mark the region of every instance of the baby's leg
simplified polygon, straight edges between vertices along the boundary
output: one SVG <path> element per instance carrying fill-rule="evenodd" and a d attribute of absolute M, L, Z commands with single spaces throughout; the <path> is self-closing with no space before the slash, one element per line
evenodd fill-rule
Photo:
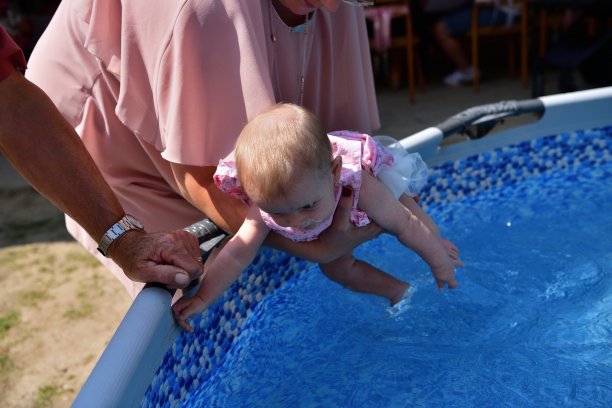
<path fill-rule="evenodd" d="M 410 285 L 377 268 L 365 262 L 354 258 L 351 252 L 341 257 L 334 261 L 324 264 L 320 264 L 321 269 L 327 277 L 336 282 L 353 291 L 377 295 L 389 299 L 392 306 L 401 300 L 404 294 Z"/>

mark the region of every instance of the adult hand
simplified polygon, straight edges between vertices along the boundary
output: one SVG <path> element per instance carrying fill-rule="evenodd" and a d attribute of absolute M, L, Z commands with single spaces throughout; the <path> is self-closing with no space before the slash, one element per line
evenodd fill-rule
<path fill-rule="evenodd" d="M 319 260 L 320 263 L 327 263 L 351 251 L 357 246 L 372 239 L 377 237 L 383 230 L 379 225 L 373 222 L 363 227 L 356 227 L 350 220 L 350 214 L 353 202 L 353 190 L 344 186 L 339 203 L 334 215 L 333 221 L 330 227 L 321 234 L 318 240 L 322 246 L 322 251 L 325 251 L 328 259 L 324 260 Z"/>
<path fill-rule="evenodd" d="M 109 248 L 109 255 L 123 270 L 127 277 L 136 282 L 158 282 L 166 285 L 171 288 L 184 288 L 193 280 L 199 278 L 203 272 L 202 260 L 197 239 L 191 234 L 181 229 L 170 233 L 145 233 L 137 231 L 129 231 L 113 242 Z"/>

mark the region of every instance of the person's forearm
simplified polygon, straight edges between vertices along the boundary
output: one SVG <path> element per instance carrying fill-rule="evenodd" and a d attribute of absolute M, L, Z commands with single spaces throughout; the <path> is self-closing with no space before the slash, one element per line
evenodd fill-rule
<path fill-rule="evenodd" d="M 336 259 L 346 253 L 346 249 L 338 247 L 334 252 L 334 248 L 322 248 L 322 243 L 317 240 L 304 242 L 294 242 L 275 233 L 269 233 L 264 243 L 265 246 L 283 251 L 303 259 L 319 263 L 328 263 Z"/>
<path fill-rule="evenodd" d="M 215 184 L 213 178 L 216 168 L 213 166 L 191 166 L 174 163 L 171 163 L 172 170 L 176 181 L 183 197 L 193 205 L 198 208 L 220 228 L 228 233 L 233 234 L 240 228 L 246 216 L 248 207 L 239 200 L 221 191 Z"/>
<path fill-rule="evenodd" d="M 2 153 L 32 186 L 61 210 L 77 221 L 95 240 L 99 240 L 109 227 L 123 216 L 123 209 L 110 188 L 103 178 L 77 134 L 68 122 L 64 119 L 48 97 L 37 87 L 16 71 L 0 83 L 0 149 Z"/>

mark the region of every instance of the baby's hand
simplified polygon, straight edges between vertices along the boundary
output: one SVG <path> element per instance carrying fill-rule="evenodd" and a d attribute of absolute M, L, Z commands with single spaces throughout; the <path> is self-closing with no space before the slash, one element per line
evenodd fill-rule
<path fill-rule="evenodd" d="M 441 237 L 440 241 L 445 249 L 446 249 L 447 253 L 454 265 L 455 266 L 464 266 L 464 262 L 459 259 L 459 252 L 457 247 L 450 241 L 445 238 Z"/>
<path fill-rule="evenodd" d="M 191 333 L 193 332 L 193 328 L 188 324 L 188 318 L 200 312 L 205 309 L 205 303 L 198 293 L 191 297 L 184 297 L 180 299 L 172 306 L 172 310 L 175 320 L 182 328 Z"/>
<path fill-rule="evenodd" d="M 445 259 L 439 262 L 435 265 L 431 267 L 432 274 L 433 274 L 437 284 L 439 290 L 443 290 L 446 284 L 449 289 L 453 289 L 457 288 L 458 284 L 455 278 L 455 270 L 454 266 L 455 262 L 449 257 L 444 257 Z"/>

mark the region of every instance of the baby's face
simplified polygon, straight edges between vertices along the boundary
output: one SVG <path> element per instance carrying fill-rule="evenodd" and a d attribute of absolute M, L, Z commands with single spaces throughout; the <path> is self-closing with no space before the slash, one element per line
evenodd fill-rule
<path fill-rule="evenodd" d="M 295 181 L 293 187 L 289 193 L 266 202 L 254 202 L 258 207 L 270 215 L 279 226 L 297 228 L 312 229 L 328 218 L 334 213 L 336 207 L 333 172 L 321 174 L 321 172 L 311 171 L 302 173 Z"/>

